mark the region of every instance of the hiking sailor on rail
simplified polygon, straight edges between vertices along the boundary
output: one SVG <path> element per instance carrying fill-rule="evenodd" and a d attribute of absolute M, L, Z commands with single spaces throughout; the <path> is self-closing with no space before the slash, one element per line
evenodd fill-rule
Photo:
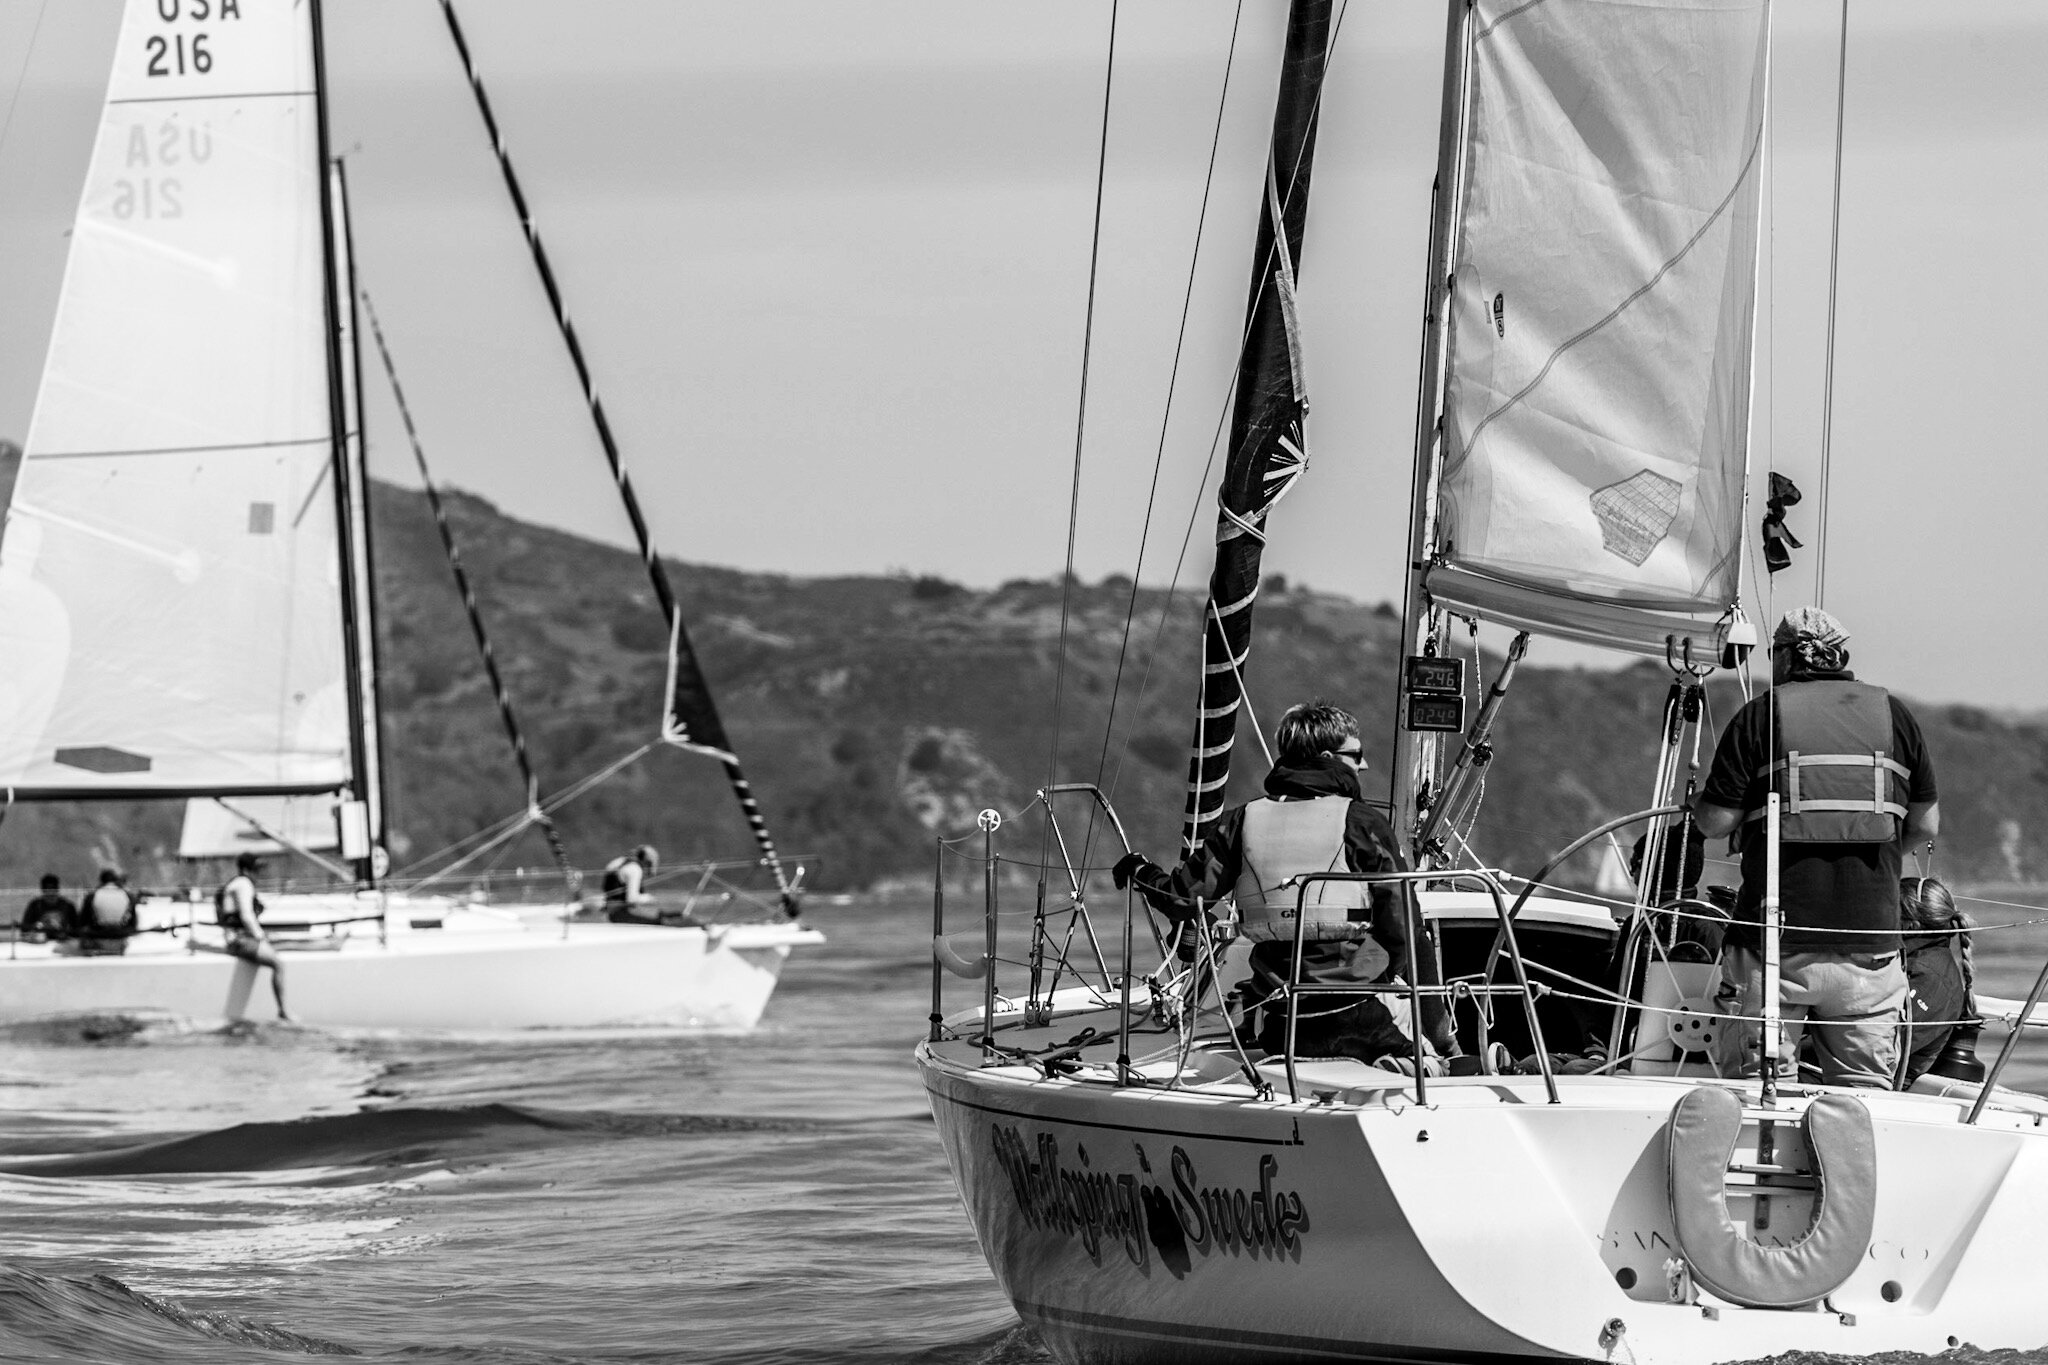
<path fill-rule="evenodd" d="M 103 868 L 99 874 L 97 886 L 86 898 L 77 917 L 78 951 L 88 954 L 119 955 L 125 953 L 128 939 L 138 929 L 137 898 L 128 888 L 121 873 L 114 868 Z"/>
<path fill-rule="evenodd" d="M 279 1020 L 291 1022 L 286 1006 L 283 964 L 278 953 L 261 926 L 260 917 L 264 907 L 256 892 L 254 878 L 261 871 L 261 860 L 255 853 L 243 853 L 237 857 L 237 873 L 216 892 L 216 918 L 226 937 L 226 952 L 249 963 L 271 968 L 273 992 Z"/>
<path fill-rule="evenodd" d="M 1362 800 L 1359 772 L 1366 765 L 1356 720 L 1341 708 L 1319 701 L 1296 705 L 1283 716 L 1275 732 L 1276 764 L 1264 782 L 1267 796 L 1227 811 L 1198 848 L 1171 874 L 1137 853 L 1127 854 L 1112 871 L 1118 889 L 1133 885 L 1159 912 L 1180 923 L 1192 919 L 1197 899 L 1206 907 L 1234 896 L 1241 937 L 1251 941 L 1252 980 L 1241 991 L 1247 1009 L 1273 996 L 1287 981 L 1292 955 L 1299 875 L 1324 871 L 1385 872 L 1404 869 L 1389 819 Z M 1311 884 L 1306 897 L 1302 981 L 1327 984 L 1390 982 L 1409 965 L 1404 913 L 1405 885 L 1332 882 Z M 1295 1038 L 1297 1055 L 1349 1056 L 1367 1061 L 1413 1056 L 1405 997 L 1305 998 Z M 1278 1003 L 1265 1009 L 1257 1046 L 1276 1054 L 1285 1050 L 1286 1010 Z"/>
<path fill-rule="evenodd" d="M 1767 868 L 1762 819 L 1768 793 L 1776 789 L 1782 801 L 1780 892 L 1784 926 L 1781 993 L 1785 1023 L 1781 1066 L 1793 1076 L 1803 1023 L 1812 1024 L 1822 1083 L 1890 1089 L 1909 984 L 1900 960 L 1900 879 L 1903 843 L 1932 842 L 1940 827 L 1934 770 L 1918 723 L 1904 704 L 1880 687 L 1858 681 L 1848 669 L 1848 633 L 1834 617 L 1813 606 L 1787 613 L 1771 640 L 1773 690 L 1746 703 L 1724 731 L 1694 816 L 1706 836 L 1731 835 L 1743 861 L 1735 921 L 1728 931 L 1717 1010 L 1752 1017 L 1761 1015 L 1763 966 L 1756 934 Z M 1723 1074 L 1756 1074 L 1760 1069 L 1760 1026 L 1720 1029 L 1713 1056 Z"/>
<path fill-rule="evenodd" d="M 40 880 L 40 894 L 26 904 L 16 925 L 18 937 L 30 942 L 67 938 L 74 932 L 78 907 L 61 894 L 62 881 L 55 873 L 44 873 Z"/>
<path fill-rule="evenodd" d="M 652 845 L 644 844 L 606 864 L 603 875 L 603 895 L 608 920 L 615 923 L 659 923 L 661 916 L 645 886 L 646 879 L 659 867 L 659 853 Z"/>

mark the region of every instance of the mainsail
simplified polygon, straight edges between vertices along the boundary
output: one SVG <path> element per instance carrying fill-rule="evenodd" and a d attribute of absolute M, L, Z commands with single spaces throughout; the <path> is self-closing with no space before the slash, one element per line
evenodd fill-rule
<path fill-rule="evenodd" d="M 0 554 L 0 783 L 20 797 L 332 792 L 350 781 L 350 699 L 335 466 L 313 16 L 310 6 L 220 0 L 210 5 L 129 1 L 74 233 L 55 324 Z"/>
<path fill-rule="evenodd" d="M 247 797 L 221 802 L 211 798 L 194 798 L 186 802 L 176 855 L 189 859 L 233 857 L 243 853 L 272 854 L 294 851 L 322 852 L 341 849 L 337 798 L 329 795 Z"/>
<path fill-rule="evenodd" d="M 1709 655 L 1717 624 L 1737 602 L 1749 400 L 1757 217 L 1768 36 L 1766 0 L 1718 0 L 1714 3 L 1541 4 L 1480 0 L 1472 11 L 1435 543 L 1426 588 L 1435 605 L 1500 623 L 1620 649 L 1663 654 L 1668 638 L 1696 640 Z"/>
<path fill-rule="evenodd" d="M 1226 468 L 1220 485 L 1217 548 L 1203 622 L 1203 670 L 1189 770 L 1183 839 L 1192 849 L 1223 810 L 1260 574 L 1267 514 L 1306 469 L 1304 423 L 1307 410 L 1295 302 L 1295 278 L 1302 244 L 1321 87 L 1329 50 L 1331 7 L 1327 0 L 1296 0 L 1291 9 L 1257 244 Z"/>

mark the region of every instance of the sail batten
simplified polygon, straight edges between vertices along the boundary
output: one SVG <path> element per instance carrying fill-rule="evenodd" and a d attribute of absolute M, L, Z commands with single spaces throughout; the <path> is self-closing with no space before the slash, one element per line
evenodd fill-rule
<path fill-rule="evenodd" d="M 330 484 L 333 445 L 313 44 L 307 6 L 252 3 L 209 9 L 130 0 L 124 16 L 13 501 L 0 537 L 0 650 L 11 675 L 0 687 L 0 782 L 24 798 L 334 791 L 350 782 L 348 692 L 343 641 L 339 519 Z"/>
<path fill-rule="evenodd" d="M 1721 4 L 1523 5 L 1483 0 L 1475 14 L 1464 131 L 1465 163 L 1453 268 L 1436 537 L 1426 588 L 1436 605 L 1489 621 L 1619 649 L 1661 654 L 1672 637 L 1707 643 L 1738 600 L 1767 29 L 1766 0 L 1722 0 Z"/>

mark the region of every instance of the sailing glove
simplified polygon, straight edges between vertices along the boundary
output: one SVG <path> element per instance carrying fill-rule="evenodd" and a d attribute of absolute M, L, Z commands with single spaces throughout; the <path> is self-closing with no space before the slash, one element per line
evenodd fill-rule
<path fill-rule="evenodd" d="M 1149 861 L 1143 854 L 1136 852 L 1128 852 L 1112 868 L 1112 878 L 1114 886 L 1119 890 L 1127 889 L 1131 885 L 1136 872 L 1140 869 L 1149 865 Z"/>

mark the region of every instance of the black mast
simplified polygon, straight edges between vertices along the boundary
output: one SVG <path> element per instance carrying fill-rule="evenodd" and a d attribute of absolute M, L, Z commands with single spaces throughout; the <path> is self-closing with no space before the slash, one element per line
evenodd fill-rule
<path fill-rule="evenodd" d="M 316 120 L 316 153 L 329 402 L 331 476 L 334 484 L 341 569 L 341 586 L 349 718 L 350 776 L 345 786 L 349 799 L 368 805 L 367 777 L 369 762 L 360 640 L 356 623 L 365 606 L 357 600 L 356 546 L 352 543 L 355 508 L 347 457 L 347 414 L 338 307 L 338 263 L 336 259 L 323 23 L 321 0 L 308 0 L 311 29 Z M 374 884 L 376 877 L 371 857 L 354 860 L 354 871 L 359 883 Z"/>
<path fill-rule="evenodd" d="M 1189 771 L 1183 838 L 1192 849 L 1223 810 L 1261 568 L 1266 515 L 1307 466 L 1303 422 L 1308 407 L 1301 377 L 1294 281 L 1302 243 L 1321 88 L 1329 51 L 1331 0 L 1295 0 L 1291 6 L 1240 363 L 1226 467 L 1218 494 L 1217 549 L 1203 624 L 1203 673 Z"/>

